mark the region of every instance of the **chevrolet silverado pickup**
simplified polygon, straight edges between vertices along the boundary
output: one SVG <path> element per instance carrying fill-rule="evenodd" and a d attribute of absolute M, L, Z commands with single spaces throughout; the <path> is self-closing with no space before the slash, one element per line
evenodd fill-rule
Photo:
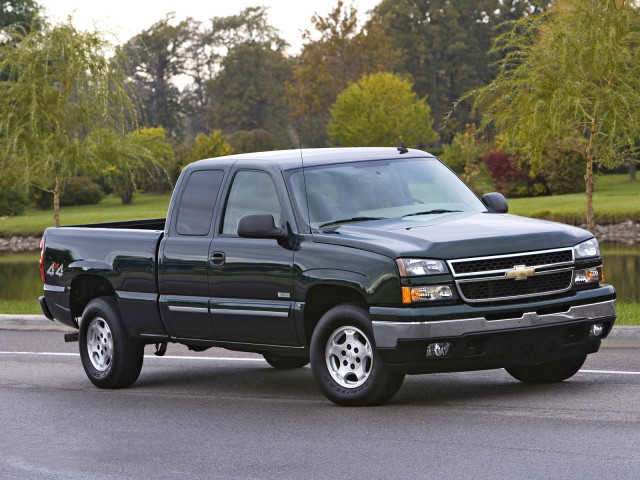
<path fill-rule="evenodd" d="M 66 339 L 78 340 L 82 364 L 89 380 L 99 388 L 121 388 L 133 384 L 141 372 L 145 345 L 153 345 L 157 355 L 163 355 L 168 344 L 177 342 L 199 352 L 211 347 L 258 353 L 274 368 L 298 368 L 309 364 L 320 391 L 338 405 L 371 405 L 386 402 L 399 390 L 405 375 L 503 368 L 518 381 L 533 383 L 561 382 L 577 373 L 588 354 L 595 353 L 615 322 L 615 289 L 604 283 L 599 244 L 588 231 L 557 223 L 509 215 L 506 200 L 497 192 L 478 197 L 436 157 L 418 150 L 400 148 L 300 149 L 294 150 L 236 155 L 193 162 L 183 170 L 175 187 L 166 218 L 46 229 L 42 242 L 40 265 L 44 286 L 41 308 L 47 317 L 80 330 Z"/>

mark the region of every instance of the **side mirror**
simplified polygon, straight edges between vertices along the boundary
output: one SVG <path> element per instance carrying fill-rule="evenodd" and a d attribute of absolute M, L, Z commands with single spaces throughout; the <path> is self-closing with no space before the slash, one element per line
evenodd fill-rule
<path fill-rule="evenodd" d="M 238 236 L 245 238 L 281 239 L 287 237 L 287 233 L 285 229 L 276 227 L 273 215 L 269 214 L 250 214 L 242 217 L 238 224 Z"/>
<path fill-rule="evenodd" d="M 481 199 L 484 204 L 491 213 L 508 213 L 508 206 L 507 202 L 505 198 L 501 193 L 493 192 L 482 195 Z"/>

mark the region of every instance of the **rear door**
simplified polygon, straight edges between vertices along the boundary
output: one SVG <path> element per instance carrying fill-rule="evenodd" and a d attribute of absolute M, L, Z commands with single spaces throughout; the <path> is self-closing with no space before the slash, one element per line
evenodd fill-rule
<path fill-rule="evenodd" d="M 210 252 L 213 228 L 213 221 L 221 186 L 225 176 L 225 169 L 202 169 L 192 171 L 184 184 L 183 191 L 178 193 L 176 207 L 177 211 L 171 213 L 167 233 L 160 247 L 159 266 L 160 306 L 165 326 L 171 335 L 179 338 L 212 339 L 216 338 L 209 312 L 209 277 L 211 273 Z"/>

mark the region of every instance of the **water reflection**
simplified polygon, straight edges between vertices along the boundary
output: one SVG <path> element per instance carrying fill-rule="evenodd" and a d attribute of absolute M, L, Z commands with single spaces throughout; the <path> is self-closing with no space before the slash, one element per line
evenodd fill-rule
<path fill-rule="evenodd" d="M 0 300 L 30 300 L 35 299 L 42 294 L 42 283 L 38 266 L 38 254 L 5 255 L 0 255 Z M 616 288 L 618 299 L 624 302 L 640 302 L 640 246 L 634 247 L 615 247 L 603 246 L 602 250 L 605 273 L 605 281 Z"/>

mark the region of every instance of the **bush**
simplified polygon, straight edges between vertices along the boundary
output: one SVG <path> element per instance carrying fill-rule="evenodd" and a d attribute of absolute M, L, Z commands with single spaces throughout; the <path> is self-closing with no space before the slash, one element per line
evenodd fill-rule
<path fill-rule="evenodd" d="M 548 149 L 547 154 L 542 163 L 539 174 L 544 180 L 549 193 L 558 195 L 561 194 L 583 192 L 585 189 L 585 183 L 584 178 L 586 167 L 586 161 L 582 155 L 575 151 L 565 149 L 560 147 Z"/>
<path fill-rule="evenodd" d="M 74 177 L 63 180 L 61 188 L 60 201 L 60 206 L 68 206 L 87 205 L 99 203 L 102 199 L 104 195 L 99 185 L 94 182 L 90 177 Z M 39 209 L 45 210 L 53 208 L 53 193 L 37 189 L 32 189 L 30 196 L 33 204 Z"/>
<path fill-rule="evenodd" d="M 482 161 L 486 166 L 493 183 L 494 189 L 506 196 L 513 197 L 528 196 L 530 188 L 529 173 L 527 167 L 519 168 L 517 162 L 517 156 L 513 154 L 502 151 L 492 151 L 483 157 Z"/>
<path fill-rule="evenodd" d="M 63 184 L 60 201 L 61 206 L 71 206 L 97 204 L 103 199 L 104 195 L 98 184 L 97 184 L 89 177 L 74 177 L 65 180 Z"/>
<path fill-rule="evenodd" d="M 28 199 L 27 192 L 23 185 L 15 185 L 11 186 L 0 186 L 0 217 L 5 216 L 15 216 L 24 214 L 26 208 L 28 204 Z"/>

